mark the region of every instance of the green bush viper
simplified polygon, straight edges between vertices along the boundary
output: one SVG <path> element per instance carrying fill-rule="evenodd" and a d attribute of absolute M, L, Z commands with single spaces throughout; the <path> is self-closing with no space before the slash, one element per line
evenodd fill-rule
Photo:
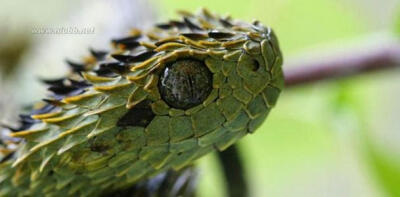
<path fill-rule="evenodd" d="M 0 196 L 98 196 L 107 191 L 112 191 L 130 187 L 139 181 L 153 176 L 170 169 L 181 169 L 200 157 L 214 150 L 223 150 L 247 134 L 254 132 L 264 120 L 275 103 L 283 87 L 282 58 L 275 35 L 270 28 L 265 27 L 257 21 L 248 23 L 218 16 L 205 10 L 195 14 L 180 12 L 183 20 L 172 20 L 166 23 L 156 25 L 153 29 L 146 31 L 134 29 L 128 37 L 112 40 L 113 49 L 109 52 L 91 50 L 91 55 L 84 59 L 82 63 L 68 62 L 73 71 L 66 78 L 51 80 L 44 80 L 52 93 L 28 115 L 22 115 L 22 127 L 2 132 L 0 143 Z"/>

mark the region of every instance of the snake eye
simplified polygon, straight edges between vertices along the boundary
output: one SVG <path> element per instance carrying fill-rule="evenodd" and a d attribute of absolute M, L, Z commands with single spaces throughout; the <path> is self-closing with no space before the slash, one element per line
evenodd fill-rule
<path fill-rule="evenodd" d="M 207 97 L 210 93 L 212 89 L 212 75 L 206 66 L 202 61 L 190 59 L 183 59 L 172 63 L 166 66 L 161 75 L 159 83 L 159 88 L 161 96 L 166 103 L 171 106 L 175 108 L 182 109 L 187 109 L 193 107 L 202 103 Z"/>

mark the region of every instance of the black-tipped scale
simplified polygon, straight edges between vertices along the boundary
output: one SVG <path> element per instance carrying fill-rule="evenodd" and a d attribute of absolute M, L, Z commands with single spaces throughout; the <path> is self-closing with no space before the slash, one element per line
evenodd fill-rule
<path fill-rule="evenodd" d="M 109 63 L 104 63 L 100 64 L 100 69 L 104 70 L 108 70 L 114 73 L 120 74 L 127 73 L 125 72 L 129 71 L 129 65 L 121 62 L 107 62 Z"/>
<path fill-rule="evenodd" d="M 122 55 L 118 54 L 115 54 L 111 55 L 113 58 L 121 62 L 129 62 L 129 60 L 134 56 L 128 55 Z"/>
<path fill-rule="evenodd" d="M 85 65 L 81 63 L 77 63 L 67 59 L 66 61 L 65 59 L 66 62 L 73 71 L 74 72 L 79 73 L 83 71 L 85 71 Z"/>
<path fill-rule="evenodd" d="M 185 28 L 186 26 L 186 24 L 180 21 L 172 20 L 170 20 L 169 23 L 171 25 L 178 28 L 179 29 Z"/>
<path fill-rule="evenodd" d="M 99 50 L 95 50 L 92 48 L 89 49 L 92 56 L 95 57 L 97 61 L 101 61 L 105 59 L 105 57 L 108 53 L 107 51 Z"/>
<path fill-rule="evenodd" d="M 40 79 L 41 82 L 47 85 L 52 86 L 62 86 L 64 82 L 67 79 L 63 77 L 64 78 L 50 79 Z"/>
<path fill-rule="evenodd" d="M 140 44 L 137 40 L 142 36 L 139 35 L 137 36 L 132 36 L 119 39 L 114 39 L 113 38 L 112 43 L 116 44 L 120 44 L 124 45 L 127 49 L 132 49 L 136 47 L 140 46 Z"/>
<path fill-rule="evenodd" d="M 233 25 L 229 20 L 225 19 L 219 19 L 219 21 L 224 27 L 229 28 L 233 26 Z"/>
<path fill-rule="evenodd" d="M 214 31 L 210 31 L 209 33 L 208 31 L 208 36 L 215 39 L 221 39 L 233 37 L 235 35 L 232 33 L 226 32 Z"/>
<path fill-rule="evenodd" d="M 156 24 L 155 26 L 161 29 L 167 30 L 172 28 L 173 26 L 174 25 L 163 23 L 159 24 Z"/>
<path fill-rule="evenodd" d="M 193 31 L 194 30 L 203 30 L 203 29 L 192 22 L 186 17 L 184 17 L 184 21 L 185 23 L 189 28 L 190 29 Z"/>
<path fill-rule="evenodd" d="M 181 35 L 188 38 L 195 40 L 204 39 L 208 37 L 207 34 L 199 33 L 183 33 L 179 34 Z"/>

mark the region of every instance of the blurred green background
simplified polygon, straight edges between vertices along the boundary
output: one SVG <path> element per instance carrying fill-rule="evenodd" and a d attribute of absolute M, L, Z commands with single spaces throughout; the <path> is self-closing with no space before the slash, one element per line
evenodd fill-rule
<path fill-rule="evenodd" d="M 271 196 L 311 196 L 315 197 L 358 196 L 369 197 L 392 196 L 400 196 L 400 70 L 391 71 L 354 77 L 336 82 L 327 82 L 286 90 L 282 94 L 277 106 L 256 133 L 247 137 L 239 142 L 249 178 L 251 194 L 256 197 Z M 222 1 L 212 0 L 150 0 L 147 5 L 158 15 L 158 21 L 176 17 L 175 10 L 180 9 L 195 11 L 204 6 L 219 14 L 229 14 L 234 18 L 250 21 L 256 19 L 273 28 L 277 33 L 285 60 L 300 56 L 305 52 L 316 53 L 332 46 L 339 47 L 350 45 L 356 40 L 379 39 L 396 31 L 400 32 L 400 19 L 399 2 L 395 0 L 239 0 Z M 7 4 L 1 7 L 3 23 L 9 19 L 7 28 L 16 29 L 28 24 L 55 24 L 69 16 L 77 9 L 77 1 L 63 1 L 59 3 L 46 2 L 46 9 L 27 1 L 17 1 L 16 5 Z M 200 168 L 199 197 L 225 196 L 223 179 L 215 155 L 209 155 L 199 160 Z M 31 4 L 36 11 L 25 13 L 6 11 L 23 7 Z M 42 37 L 31 37 L 33 41 L 47 39 Z M 61 8 L 70 15 L 60 13 Z M 42 73 L 46 76 L 46 71 L 38 69 Z M 107 17 L 100 13 L 98 17 Z M 56 40 L 65 38 L 58 36 Z M 90 1 L 93 5 L 98 2 Z"/>

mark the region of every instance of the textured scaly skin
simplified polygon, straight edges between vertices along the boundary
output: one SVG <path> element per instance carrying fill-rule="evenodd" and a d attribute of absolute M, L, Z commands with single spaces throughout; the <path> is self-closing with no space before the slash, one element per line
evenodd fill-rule
<path fill-rule="evenodd" d="M 89 85 L 81 88 L 82 92 L 47 98 L 55 108 L 47 112 L 31 115 L 36 122 L 24 130 L 10 133 L 10 137 L 3 137 L 0 148 L 0 196 L 97 196 L 106 192 L 127 188 L 142 180 L 169 169 L 179 169 L 190 164 L 196 159 L 214 150 L 223 150 L 247 134 L 253 132 L 263 122 L 274 105 L 283 87 L 282 58 L 275 35 L 270 28 L 265 27 L 256 21 L 251 24 L 217 16 L 205 10 L 195 14 L 182 12 L 183 20 L 161 24 L 146 33 L 133 29 L 129 42 L 113 41 L 114 49 L 101 61 L 94 56 L 86 58 L 81 77 L 77 72 L 69 77 L 77 81 L 82 80 Z M 163 101 L 157 83 L 165 66 L 178 60 L 187 58 L 203 61 L 212 74 L 212 91 L 202 103 L 187 110 L 173 108 Z M 135 112 L 121 123 L 121 119 L 130 111 L 137 112 L 144 103 L 154 115 L 140 120 L 141 115 Z M 121 65 L 103 66 L 114 72 L 111 74 L 99 74 L 100 65 L 105 62 L 115 62 L 115 58 Z"/>

